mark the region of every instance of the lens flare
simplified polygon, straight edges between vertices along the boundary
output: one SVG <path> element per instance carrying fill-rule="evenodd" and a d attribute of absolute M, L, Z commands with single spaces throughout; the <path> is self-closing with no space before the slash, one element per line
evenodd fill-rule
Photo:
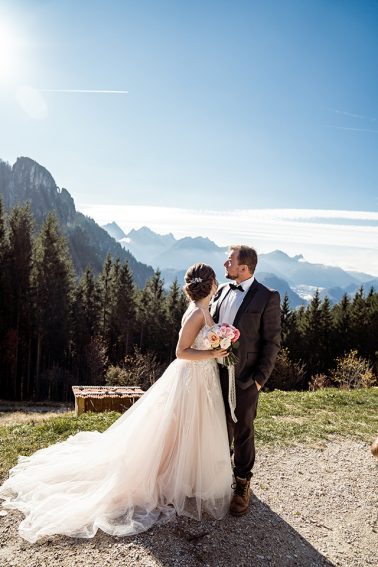
<path fill-rule="evenodd" d="M 9 27 L 5 25 L 0 22 L 0 79 L 6 77 L 12 73 L 14 69 L 15 63 L 15 54 L 16 40 Z"/>

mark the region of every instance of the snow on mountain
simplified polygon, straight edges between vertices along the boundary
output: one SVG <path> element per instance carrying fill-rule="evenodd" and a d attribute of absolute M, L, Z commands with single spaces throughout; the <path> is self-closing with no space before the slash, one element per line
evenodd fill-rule
<path fill-rule="evenodd" d="M 192 264 L 201 262 L 212 265 L 217 272 L 219 268 L 223 273 L 223 265 L 225 258 L 226 248 L 219 247 L 213 242 L 207 238 L 199 237 L 194 238 L 186 237 L 176 241 L 169 249 L 167 249 L 155 258 L 155 264 L 163 269 L 170 268 L 181 270 L 185 269 Z"/>
<path fill-rule="evenodd" d="M 311 300 L 316 290 L 319 290 L 321 297 L 328 296 L 332 302 L 337 302 L 345 292 L 352 294 L 363 284 L 367 293 L 371 286 L 378 288 L 378 280 L 370 275 L 357 272 L 349 272 L 338 267 L 312 263 L 305 260 L 302 255 L 290 256 L 279 249 L 265 254 L 260 254 L 256 272 L 257 279 L 269 287 L 279 290 L 282 296 L 287 292 L 291 305 L 296 306 Z M 219 281 L 224 281 L 224 270 L 223 266 L 228 248 L 219 246 L 211 240 L 202 236 L 177 239 L 171 234 L 160 235 L 145 226 L 137 230 L 132 230 L 119 241 L 121 245 L 132 253 L 138 260 L 161 270 L 166 286 L 170 285 L 175 278 L 182 284 L 185 271 L 189 265 L 199 262 L 207 263 L 212 266 L 216 272 Z"/>
<path fill-rule="evenodd" d="M 300 256 L 290 257 L 282 251 L 277 250 L 270 253 L 260 255 L 258 267 L 264 271 L 269 271 L 278 275 L 287 281 L 293 286 L 299 286 L 303 285 L 312 286 L 319 288 L 339 287 L 343 288 L 351 284 L 359 283 L 359 280 L 348 273 L 341 268 L 319 264 L 314 264 L 306 261 Z M 268 266 L 271 269 L 267 270 Z"/>
<path fill-rule="evenodd" d="M 156 262 L 156 258 L 167 250 L 177 241 L 171 233 L 164 235 L 160 235 L 154 232 L 147 227 L 143 227 L 137 230 L 132 230 L 123 238 L 119 241 L 122 246 L 129 251 L 136 257 L 143 258 L 143 263 L 149 264 L 155 267 L 159 266 Z M 171 268 L 175 266 L 167 266 Z"/>
<path fill-rule="evenodd" d="M 109 235 L 115 239 L 115 240 L 120 241 L 121 239 L 126 237 L 125 233 L 122 230 L 115 222 L 111 222 L 101 227 L 107 231 Z"/>

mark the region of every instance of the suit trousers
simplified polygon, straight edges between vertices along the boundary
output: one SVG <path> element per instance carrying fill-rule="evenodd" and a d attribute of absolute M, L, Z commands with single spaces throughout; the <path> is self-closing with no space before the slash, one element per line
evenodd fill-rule
<path fill-rule="evenodd" d="M 254 420 L 256 416 L 259 392 L 255 383 L 245 390 L 239 388 L 236 380 L 236 408 L 235 413 L 237 420 L 236 424 L 232 419 L 229 407 L 228 398 L 228 369 L 220 365 L 220 380 L 223 398 L 225 406 L 228 435 L 230 447 L 234 441 L 234 474 L 239 477 L 249 479 L 252 475 L 252 469 L 254 464 L 255 458 L 254 427 Z"/>

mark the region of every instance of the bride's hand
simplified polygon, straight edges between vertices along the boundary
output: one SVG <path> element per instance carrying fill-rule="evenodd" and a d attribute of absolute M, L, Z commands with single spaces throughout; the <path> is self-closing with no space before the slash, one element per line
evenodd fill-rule
<path fill-rule="evenodd" d="M 224 358 L 228 356 L 229 354 L 229 352 L 225 349 L 213 349 L 213 350 L 209 352 L 212 352 L 213 358 Z"/>

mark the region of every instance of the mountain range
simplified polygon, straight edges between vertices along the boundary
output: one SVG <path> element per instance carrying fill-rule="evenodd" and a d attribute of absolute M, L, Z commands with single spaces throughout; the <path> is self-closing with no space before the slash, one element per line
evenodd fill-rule
<path fill-rule="evenodd" d="M 343 270 L 342 268 L 308 262 L 300 255 L 291 257 L 279 249 L 269 253 L 259 255 L 259 259 L 256 271 L 257 278 L 267 286 L 279 290 L 282 296 L 286 291 L 292 306 L 296 306 L 306 303 L 318 288 L 322 297 L 327 295 L 332 302 L 338 302 L 345 292 L 351 295 L 362 285 L 367 292 L 372 287 L 378 290 L 378 279 L 368 274 Z M 147 227 L 143 227 L 125 234 L 115 222 L 104 227 L 111 234 L 118 238 L 119 243 L 141 261 L 160 269 L 167 286 L 177 277 L 182 283 L 186 267 L 197 262 L 203 262 L 213 266 L 220 281 L 224 280 L 224 272 L 223 265 L 228 248 L 219 246 L 209 239 L 200 236 L 177 239 L 170 233 L 165 235 L 158 234 Z"/>
<path fill-rule="evenodd" d="M 153 268 L 137 261 L 133 255 L 122 246 L 92 219 L 77 211 L 73 199 L 67 189 L 58 187 L 54 179 L 48 170 L 33 160 L 27 157 L 19 157 L 13 166 L 0 160 L 0 194 L 5 210 L 8 211 L 18 204 L 30 202 L 37 229 L 39 228 L 50 211 L 54 211 L 57 217 L 62 230 L 66 234 L 76 273 L 79 277 L 89 264 L 95 273 L 101 272 L 104 261 L 109 252 L 113 258 L 119 257 L 121 261 L 128 261 L 137 285 L 143 287 L 148 278 L 153 274 Z"/>
<path fill-rule="evenodd" d="M 182 283 L 187 266 L 197 262 L 203 262 L 213 266 L 220 281 L 224 281 L 224 272 L 223 265 L 227 249 L 202 236 L 177 239 L 171 233 L 164 235 L 157 234 L 147 227 L 132 230 L 127 234 L 114 222 L 101 228 L 94 220 L 76 210 L 74 200 L 67 189 L 59 188 L 49 171 L 29 157 L 19 157 L 13 166 L 0 159 L 0 195 L 6 211 L 18 204 L 29 202 L 35 219 L 36 229 L 40 227 L 49 212 L 54 211 L 67 238 L 75 269 L 78 277 L 89 264 L 95 273 L 100 273 L 107 254 L 122 261 L 127 260 L 133 272 L 136 284 L 142 288 L 155 269 L 160 268 L 167 288 L 176 277 Z M 301 255 L 292 257 L 279 250 L 264 254 L 260 254 L 256 274 L 259 280 L 267 285 L 280 291 L 281 295 L 287 293 L 292 307 L 306 303 L 318 288 L 322 297 L 326 295 L 334 302 L 338 302 L 345 292 L 351 295 L 362 285 L 367 292 L 371 287 L 378 289 L 378 279 L 366 273 L 346 271 L 340 268 L 307 262 Z"/>

